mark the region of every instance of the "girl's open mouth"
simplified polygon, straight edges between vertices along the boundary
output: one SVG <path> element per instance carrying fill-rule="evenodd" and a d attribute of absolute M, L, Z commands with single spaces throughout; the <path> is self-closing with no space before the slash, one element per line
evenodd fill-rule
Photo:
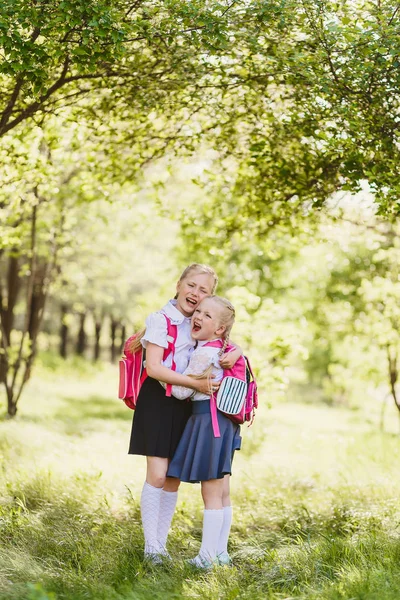
<path fill-rule="evenodd" d="M 186 298 L 186 302 L 192 306 L 193 307 L 197 306 L 197 301 L 190 298 Z"/>
<path fill-rule="evenodd" d="M 201 327 L 199 324 L 195 323 L 194 323 L 192 327 L 192 331 L 195 332 L 196 332 L 200 331 Z"/>

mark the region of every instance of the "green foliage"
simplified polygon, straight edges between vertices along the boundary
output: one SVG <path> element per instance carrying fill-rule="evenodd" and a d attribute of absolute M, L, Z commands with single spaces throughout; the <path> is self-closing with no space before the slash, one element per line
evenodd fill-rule
<path fill-rule="evenodd" d="M 49 113 L 69 107 L 70 118 L 89 123 L 93 139 L 106 141 L 105 155 L 113 153 L 113 169 L 119 172 L 118 149 L 125 154 L 125 174 L 138 162 L 128 153 L 132 143 L 144 162 L 170 151 L 194 150 L 205 139 L 217 151 L 224 167 L 214 186 L 217 203 L 223 196 L 229 204 L 228 231 L 232 212 L 238 207 L 232 228 L 239 231 L 245 222 L 262 234 L 273 223 L 322 205 L 331 193 L 339 189 L 357 191 L 365 179 L 376 192 L 382 214 L 397 214 L 398 170 L 397 108 L 399 39 L 396 1 L 392 0 L 378 6 L 350 1 L 338 3 L 291 0 L 282 2 L 142 2 L 132 6 L 121 0 L 110 3 L 65 1 L 52 8 L 11 1 L 3 3 L 1 17 L 4 52 L 1 131 L 3 135 L 36 115 L 47 122 Z M 228 169 L 226 161 L 235 162 L 236 169 Z"/>
<path fill-rule="evenodd" d="M 43 587 L 39 584 L 28 584 L 27 586 L 31 593 L 27 596 L 27 600 L 55 600 L 56 598 L 55 594 L 46 592 Z"/>
<path fill-rule="evenodd" d="M 399 151 L 397 118 L 399 79 L 397 66 L 399 53 L 398 6 L 393 0 L 379 5 L 349 1 L 338 3 L 293 0 L 289 2 L 254 2 L 246 5 L 242 19 L 246 26 L 240 28 L 234 12 L 231 21 L 233 45 L 227 49 L 217 91 L 221 115 L 219 127 L 211 130 L 209 138 L 213 148 L 218 151 L 219 170 L 215 165 L 202 181 L 209 193 L 209 203 L 194 216 L 200 226 L 212 229 L 217 236 L 222 223 L 229 237 L 236 231 L 253 238 L 267 234 L 272 225 L 282 222 L 291 227 L 325 204 L 328 197 L 338 190 L 358 192 L 366 180 L 375 194 L 380 214 L 395 216 L 398 212 Z"/>

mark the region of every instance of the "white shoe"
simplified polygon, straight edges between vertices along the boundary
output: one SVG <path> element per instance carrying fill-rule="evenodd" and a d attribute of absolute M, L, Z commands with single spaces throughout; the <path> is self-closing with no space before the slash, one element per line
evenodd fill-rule
<path fill-rule="evenodd" d="M 188 559 L 186 562 L 192 566 L 199 569 L 207 570 L 211 570 L 216 563 L 217 565 L 217 563 L 213 561 L 209 561 L 205 559 L 199 555 L 198 555 L 192 559 Z"/>
<path fill-rule="evenodd" d="M 145 561 L 153 565 L 159 565 L 163 564 L 163 558 L 164 558 L 161 554 L 157 553 L 152 553 L 148 552 L 144 554 L 144 561 Z"/>
<path fill-rule="evenodd" d="M 160 547 L 158 551 L 158 555 L 159 555 L 164 559 L 168 559 L 166 560 L 172 561 L 172 557 L 171 556 L 167 550 L 166 547 Z"/>
<path fill-rule="evenodd" d="M 225 552 L 218 555 L 217 558 L 219 565 L 224 566 L 231 566 L 232 564 L 232 560 L 228 553 L 225 553 Z"/>
<path fill-rule="evenodd" d="M 172 561 L 172 558 L 165 547 L 159 543 L 156 545 L 149 545 L 145 546 L 144 559 L 151 563 L 155 565 L 159 565 L 166 561 Z"/>

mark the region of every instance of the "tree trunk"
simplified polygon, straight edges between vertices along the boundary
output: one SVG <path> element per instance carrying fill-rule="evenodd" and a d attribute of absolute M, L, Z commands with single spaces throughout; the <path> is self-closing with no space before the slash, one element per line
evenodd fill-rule
<path fill-rule="evenodd" d="M 400 405 L 397 396 L 396 389 L 396 385 L 398 378 L 398 364 L 397 360 L 398 358 L 396 349 L 392 349 L 388 344 L 387 349 L 388 365 L 390 386 L 390 390 L 396 407 L 400 414 Z"/>
<path fill-rule="evenodd" d="M 17 411 L 17 403 L 15 400 L 13 392 L 14 391 L 9 388 L 7 388 L 7 413 L 9 417 L 13 417 L 16 415 Z"/>
<path fill-rule="evenodd" d="M 118 325 L 118 321 L 117 321 L 113 318 L 111 318 L 110 331 L 111 342 L 110 349 L 110 355 L 111 361 L 113 364 L 116 360 L 117 355 L 116 338 L 116 333 Z"/>
<path fill-rule="evenodd" d="M 61 318 L 60 337 L 60 341 L 59 352 L 61 357 L 65 359 L 67 358 L 67 348 L 69 328 L 66 319 L 68 312 L 68 306 L 65 304 L 61 304 Z"/>
<path fill-rule="evenodd" d="M 27 306 L 28 316 L 28 326 L 27 331 L 31 344 L 29 355 L 25 358 L 25 364 L 24 383 L 30 380 L 31 373 L 31 369 L 37 353 L 37 345 L 38 335 L 41 327 L 48 290 L 46 283 L 47 278 L 49 274 L 49 264 L 45 262 L 38 265 L 33 276 L 33 284 L 30 305 Z"/>
<path fill-rule="evenodd" d="M 26 211 L 21 219 L 30 221 L 30 241 L 29 246 L 12 250 L 7 253 L 9 264 L 7 283 L 7 302 L 3 296 L 0 279 L 0 314 L 2 361 L 2 381 L 6 387 L 8 416 L 13 417 L 17 414 L 17 406 L 23 390 L 29 378 L 36 354 L 38 336 L 42 324 L 46 300 L 48 295 L 50 282 L 57 262 L 57 234 L 52 237 L 50 245 L 48 259 L 44 262 L 38 260 L 37 251 L 37 231 L 38 211 L 43 200 L 40 196 L 37 187 L 32 190 L 36 198 L 36 203 L 26 203 Z M 19 341 L 11 339 L 11 333 L 14 329 L 14 322 L 15 308 L 19 291 L 23 283 L 26 287 L 24 324 L 19 332 Z M 20 263 L 21 257 L 27 268 L 22 279 L 20 273 Z M 60 223 L 60 232 L 62 232 L 64 220 L 63 213 Z M 17 259 L 17 252 L 21 254 Z"/>
<path fill-rule="evenodd" d="M 86 335 L 84 327 L 86 318 L 86 313 L 80 313 L 79 318 L 80 324 L 77 341 L 76 348 L 76 352 L 79 356 L 83 356 L 84 353 L 86 348 Z"/>
<path fill-rule="evenodd" d="M 121 327 L 121 341 L 119 351 L 120 354 L 124 353 L 123 352 L 124 347 L 126 339 L 126 326 L 124 323 Z"/>
<path fill-rule="evenodd" d="M 28 333 L 31 341 L 36 340 L 38 335 L 46 298 L 45 281 L 48 267 L 47 263 L 42 263 L 37 268 L 34 281 L 29 316 Z"/>
<path fill-rule="evenodd" d="M 11 342 L 11 332 L 13 328 L 14 320 L 14 311 L 21 285 L 21 281 L 19 275 L 19 259 L 13 255 L 8 258 L 7 285 L 7 296 L 5 299 L 0 286 L 0 310 L 1 330 L 2 346 L 3 350 L 9 347 Z M 0 354 L 0 383 L 5 383 L 7 375 L 7 360 L 4 354 Z"/>
<path fill-rule="evenodd" d="M 29 378 L 31 365 L 34 357 L 36 340 L 32 340 L 28 349 L 25 342 L 27 334 L 29 335 L 29 325 L 31 317 L 32 298 L 37 266 L 36 245 L 37 211 L 38 207 L 34 204 L 31 215 L 30 257 L 28 274 L 26 282 L 25 318 L 20 340 L 16 346 L 12 348 L 11 331 L 14 319 L 14 308 L 21 280 L 18 267 L 18 261 L 11 255 L 9 259 L 9 266 L 8 287 L 11 301 L 6 310 L 1 314 L 2 344 L 4 352 L 6 372 L 3 380 L 6 388 L 8 416 L 12 417 L 16 415 L 18 402 L 23 389 Z M 17 351 L 10 361 L 10 352 L 11 349 Z M 14 272 L 10 271 L 14 264 Z M 14 281 L 16 277 L 20 282 Z M 10 327 L 9 333 L 6 327 Z"/>
<path fill-rule="evenodd" d="M 100 356 L 100 339 L 101 331 L 103 323 L 103 317 L 97 318 L 95 316 L 95 341 L 93 359 L 95 362 L 99 360 Z"/>

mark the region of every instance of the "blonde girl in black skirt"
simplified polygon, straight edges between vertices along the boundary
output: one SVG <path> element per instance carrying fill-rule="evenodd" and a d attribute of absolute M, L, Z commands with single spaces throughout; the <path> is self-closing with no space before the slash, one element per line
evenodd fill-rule
<path fill-rule="evenodd" d="M 147 465 L 146 479 L 141 496 L 141 512 L 145 543 L 145 557 L 156 563 L 164 556 L 169 556 L 166 549 L 166 540 L 177 501 L 178 479 L 167 478 L 167 471 L 169 463 L 174 454 L 186 424 L 191 414 L 191 402 L 182 402 L 173 396 L 167 397 L 160 381 L 174 385 L 189 387 L 193 390 L 204 393 L 210 390 L 210 380 L 206 378 L 196 380 L 182 374 L 186 368 L 195 343 L 191 336 L 191 316 L 202 300 L 213 293 L 217 284 L 217 276 L 211 267 L 195 263 L 185 269 L 177 284 L 175 299 L 168 302 L 159 312 L 153 313 L 146 319 L 146 326 L 140 342 L 146 350 L 146 368 L 148 376 L 144 382 L 140 391 L 133 420 L 129 450 L 130 454 L 146 455 Z M 167 336 L 167 325 L 164 314 L 168 316 L 172 324 L 178 325 L 174 356 L 176 371 L 171 370 L 172 356 L 163 361 L 164 349 L 168 347 Z M 238 350 L 225 356 L 225 366 L 228 367 L 234 364 L 241 352 Z"/>
<path fill-rule="evenodd" d="M 231 474 L 234 451 L 241 448 L 240 427 L 219 411 L 217 415 L 220 433 L 220 437 L 215 437 L 212 424 L 210 406 L 210 391 L 196 390 L 174 386 L 171 393 L 182 400 L 190 395 L 192 399 L 193 414 L 189 419 L 168 470 L 167 475 L 189 483 L 201 482 L 201 490 L 204 503 L 203 530 L 201 547 L 197 556 L 189 562 L 199 568 L 209 568 L 214 564 L 230 564 L 230 559 L 227 548 L 228 539 L 232 520 L 232 509 L 230 500 L 229 479 Z M 214 387 L 222 378 L 221 356 L 227 346 L 231 329 L 235 318 L 234 308 L 228 300 L 214 295 L 203 300 L 195 310 L 192 319 L 192 337 L 197 340 L 197 347 L 191 356 L 189 364 L 184 374 L 194 377 L 213 376 L 212 383 Z M 207 342 L 220 339 L 221 343 L 219 347 L 207 346 Z"/>

